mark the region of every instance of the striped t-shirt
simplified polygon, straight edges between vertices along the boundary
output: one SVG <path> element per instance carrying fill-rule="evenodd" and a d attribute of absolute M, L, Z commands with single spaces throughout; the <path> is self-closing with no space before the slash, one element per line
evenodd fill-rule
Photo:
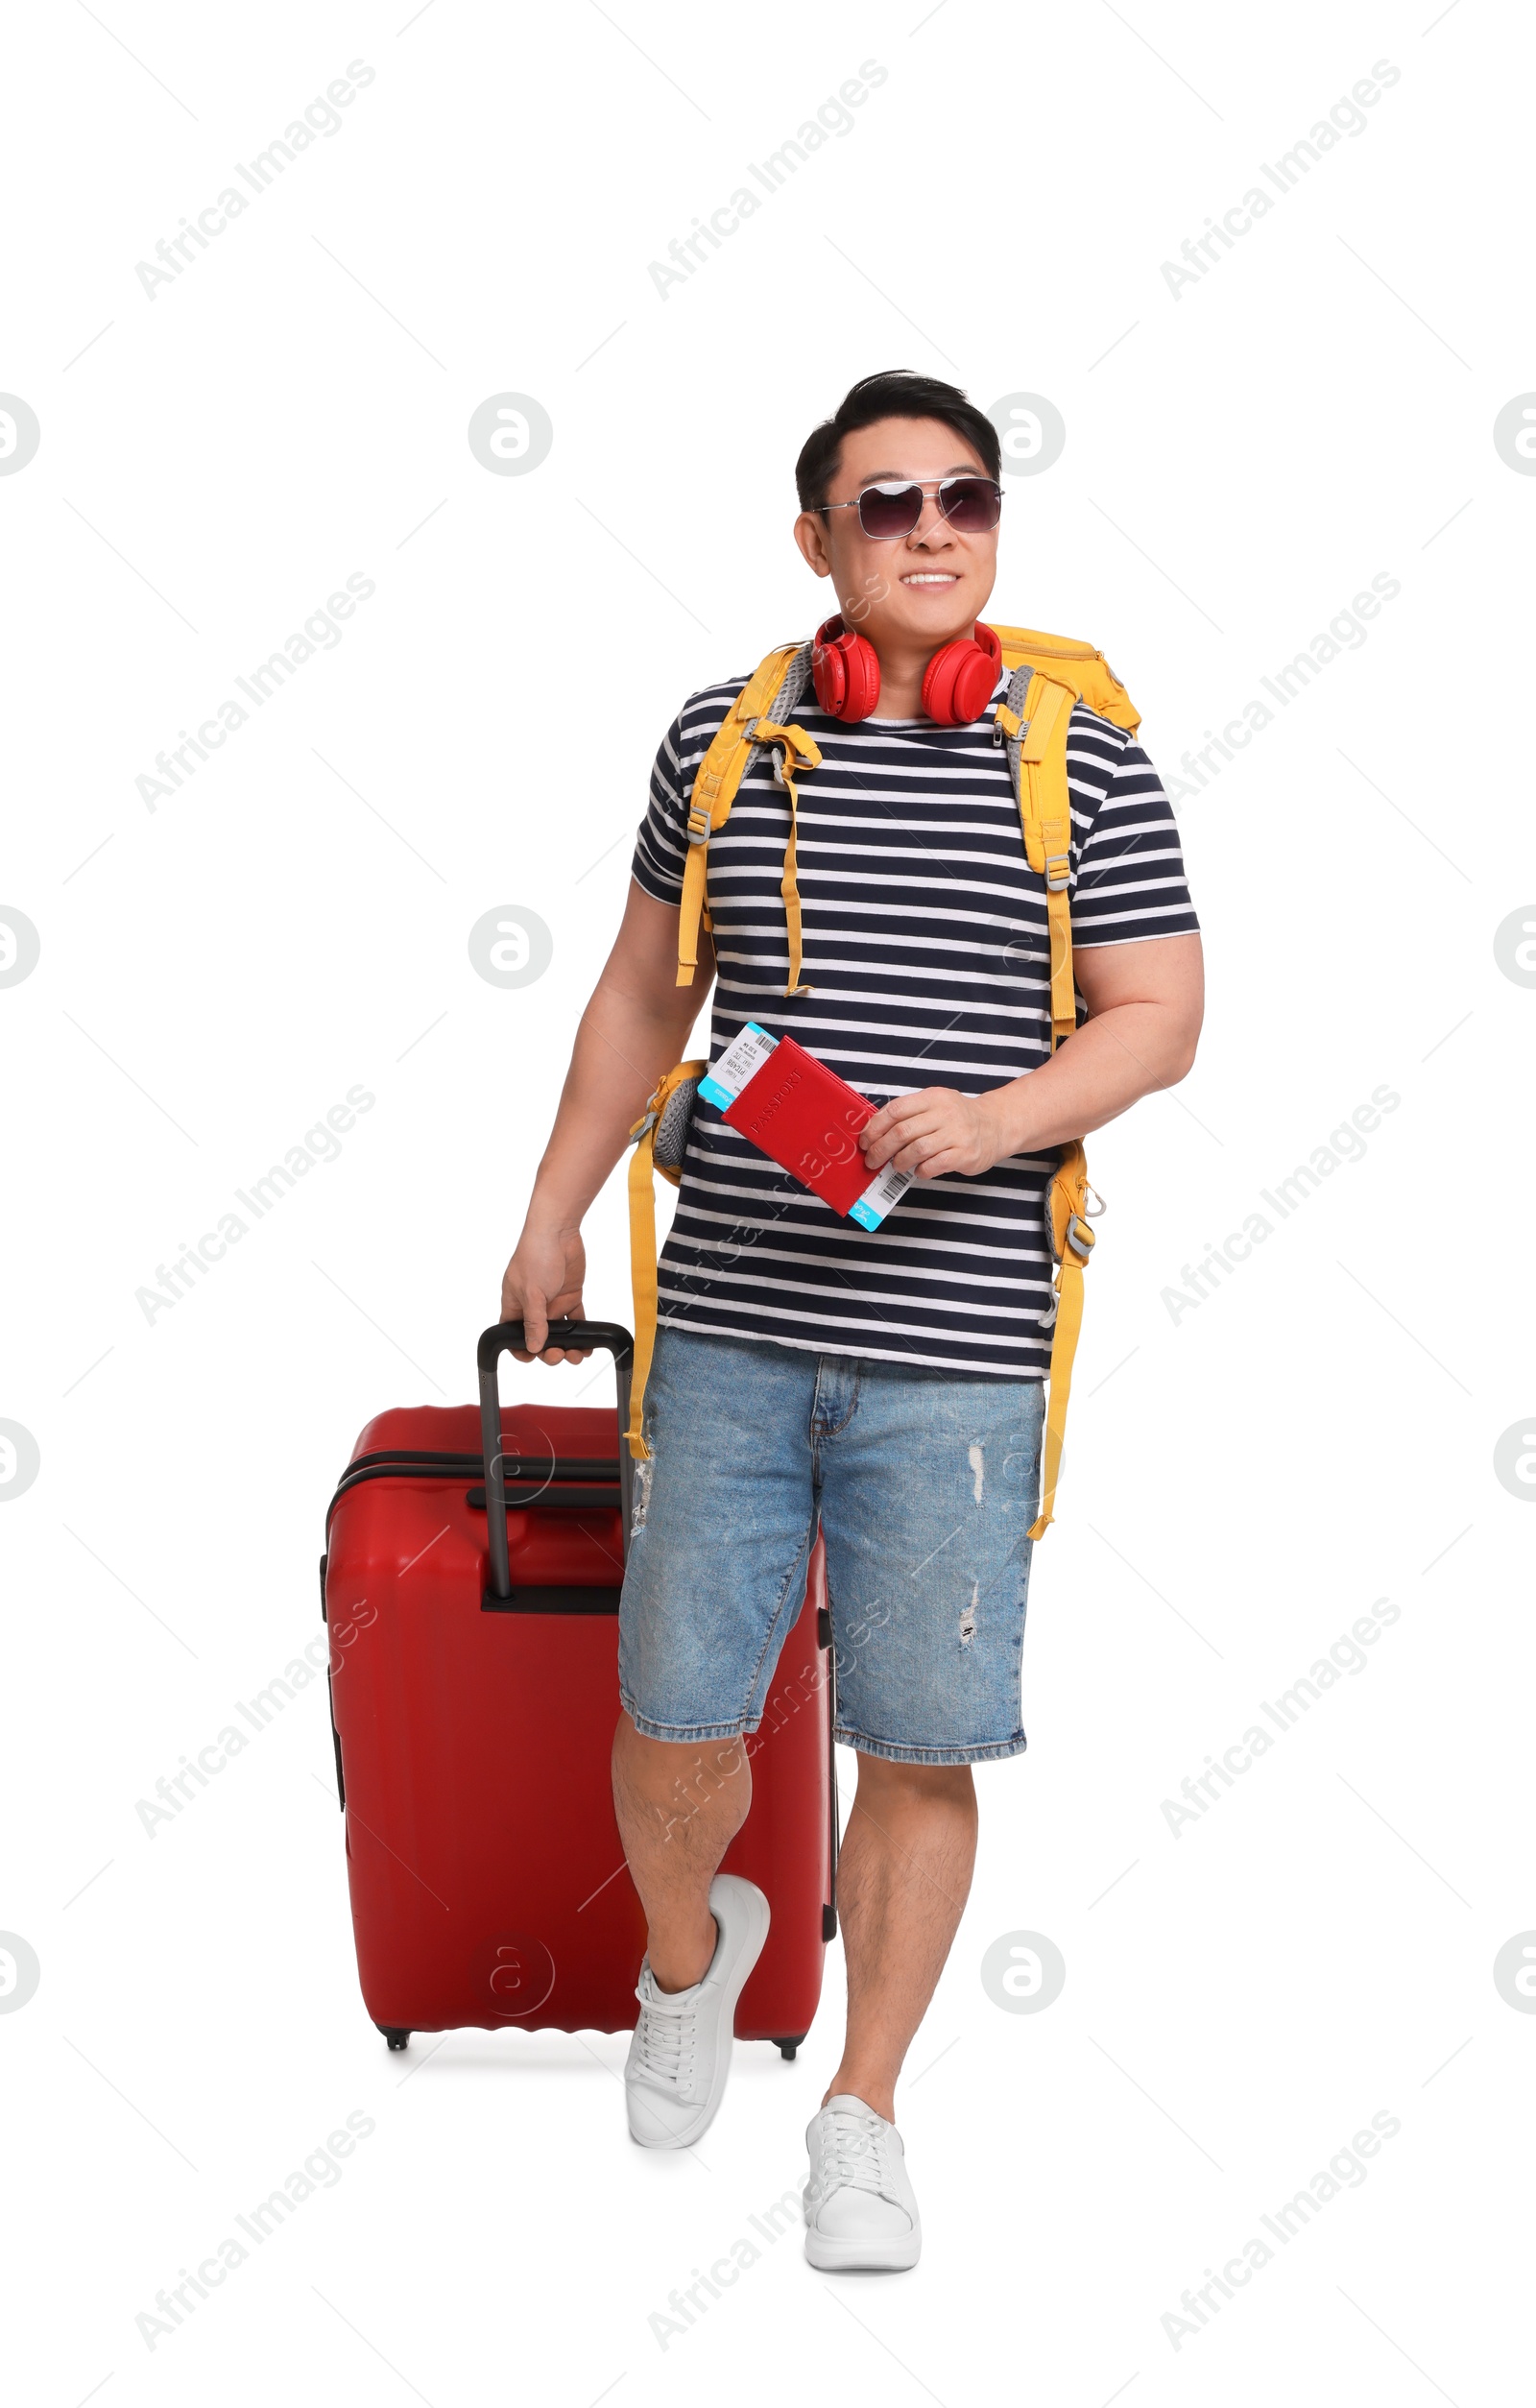
<path fill-rule="evenodd" d="M 789 999 L 786 919 L 780 889 L 789 806 L 768 751 L 755 751 L 726 825 L 708 844 L 708 899 L 718 968 L 709 1051 L 713 1061 L 751 1018 L 776 1037 L 789 1034 L 876 1104 L 932 1085 L 979 1096 L 1049 1059 L 1048 946 L 1044 879 L 1028 868 L 1006 747 L 995 737 L 995 710 L 1009 688 L 1003 672 L 983 718 L 959 729 L 922 719 L 842 723 L 822 712 L 809 690 L 790 714 L 821 747 L 821 766 L 798 775 L 798 881 L 804 919 L 804 994 Z M 674 1222 L 660 1262 L 659 1318 L 681 1328 L 983 1375 L 1042 1379 L 1048 1372 L 1051 1262 L 1042 1207 L 1056 1152 L 1012 1156 L 981 1174 L 914 1181 L 876 1231 L 843 1218 L 698 1099 L 694 1110 Z M 1144 750 L 1118 727 L 1077 704 L 1068 732 L 1074 948 L 1117 945 L 1196 930 L 1172 811 Z M 632 871 L 644 891 L 668 903 L 681 900 L 688 793 L 708 744 L 747 680 L 738 676 L 691 695 L 660 746 Z"/>

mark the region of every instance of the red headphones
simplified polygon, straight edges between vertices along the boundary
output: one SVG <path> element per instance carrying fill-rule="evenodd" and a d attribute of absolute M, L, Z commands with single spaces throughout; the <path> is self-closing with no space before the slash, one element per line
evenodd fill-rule
<path fill-rule="evenodd" d="M 974 638 L 946 642 L 929 660 L 924 675 L 921 700 L 925 715 L 942 725 L 956 726 L 977 720 L 991 699 L 1002 659 L 999 638 L 992 628 L 977 620 Z M 828 714 L 844 722 L 859 722 L 874 713 L 881 690 L 878 660 L 873 644 L 863 635 L 846 629 L 841 616 L 832 616 L 817 630 L 812 657 L 813 682 L 818 703 Z"/>

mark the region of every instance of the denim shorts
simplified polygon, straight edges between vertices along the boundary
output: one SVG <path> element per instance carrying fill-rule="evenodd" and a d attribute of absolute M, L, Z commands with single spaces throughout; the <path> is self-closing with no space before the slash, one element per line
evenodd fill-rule
<path fill-rule="evenodd" d="M 635 1516 L 618 1622 L 621 1702 L 642 1735 L 688 1745 L 758 1729 L 780 1649 L 801 1611 L 818 1522 L 825 1541 L 835 1658 L 837 1740 L 869 1755 L 910 1764 L 964 1764 L 1022 1752 L 1020 1667 L 1044 1418 L 1043 1383 L 971 1377 L 866 1358 L 828 1355 L 663 1325 L 659 1331 L 643 1412 L 651 1462 L 636 1464 Z"/>

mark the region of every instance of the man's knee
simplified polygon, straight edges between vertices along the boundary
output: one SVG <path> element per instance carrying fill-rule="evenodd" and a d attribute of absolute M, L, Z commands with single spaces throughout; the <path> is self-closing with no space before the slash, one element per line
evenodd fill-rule
<path fill-rule="evenodd" d="M 634 1798 L 652 1808 L 669 1831 L 710 1807 L 718 1797 L 749 1799 L 751 1786 L 745 1739 L 740 1736 L 706 1743 L 662 1742 L 636 1731 L 629 1716 L 622 1713 L 615 1737 L 614 1755 L 615 1781 Z"/>
<path fill-rule="evenodd" d="M 874 1813 L 878 1801 L 910 1806 L 974 1806 L 974 1784 L 970 1765 L 928 1765 L 897 1762 L 861 1753 L 857 1756 L 858 1773 L 857 1796 Z"/>

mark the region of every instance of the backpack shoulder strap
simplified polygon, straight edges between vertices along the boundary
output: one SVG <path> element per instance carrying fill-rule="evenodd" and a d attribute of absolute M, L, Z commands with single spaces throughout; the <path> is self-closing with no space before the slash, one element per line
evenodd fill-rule
<path fill-rule="evenodd" d="M 795 657 L 806 647 L 791 642 L 777 648 L 764 658 L 724 717 L 693 782 L 687 818 L 688 850 L 684 871 L 679 936 L 677 986 L 691 986 L 697 968 L 699 928 L 705 903 L 707 849 L 709 835 L 725 825 L 754 747 L 756 722 L 770 718 Z"/>
<path fill-rule="evenodd" d="M 649 1453 L 642 1434 L 643 1400 L 654 1349 L 658 1313 L 658 1265 L 656 1233 L 654 1173 L 658 1169 L 675 1185 L 679 1184 L 693 1088 L 708 1069 L 707 1061 L 694 1059 L 679 1063 L 659 1081 L 631 1135 L 636 1141 L 628 1174 L 632 1286 L 635 1311 L 635 1345 L 630 1392 L 631 1413 L 626 1438 L 633 1460 L 648 1460 Z"/>
<path fill-rule="evenodd" d="M 1066 755 L 1071 709 L 1077 701 L 1132 734 L 1140 725 L 1140 714 L 1101 653 L 1086 643 L 1031 630 L 997 627 L 1005 665 L 1013 671 L 1007 700 L 997 708 L 997 721 L 1006 737 L 1028 862 L 1045 880 L 1050 947 L 1051 1050 L 1075 1027 L 1070 913 L 1070 806 Z"/>
<path fill-rule="evenodd" d="M 1044 879 L 1049 940 L 1051 1051 L 1076 1027 L 1070 909 L 1070 803 L 1066 753 L 1071 710 L 1078 697 L 1074 684 L 1027 666 L 1016 674 L 1008 700 L 997 707 L 996 720 L 1006 735 L 1015 776 L 1025 850 L 1030 868 Z M 1021 679 L 1026 678 L 1020 709 L 1012 704 Z"/>
<path fill-rule="evenodd" d="M 1044 1444 L 1043 1491 L 1039 1516 L 1027 1533 L 1032 1541 L 1042 1538 L 1054 1517 L 1071 1375 L 1082 1313 L 1084 1270 L 1092 1255 L 1095 1235 L 1090 1223 L 1088 1197 L 1094 1192 L 1088 1184 L 1085 1151 L 1080 1142 L 1070 1141 L 1061 1148 L 1061 1162 L 1047 1188 L 1044 1215 L 1047 1238 L 1057 1264 L 1053 1311 L 1054 1326 L 1049 1372 L 1049 1393 Z"/>
<path fill-rule="evenodd" d="M 1140 725 L 1140 714 L 1101 653 L 1086 643 L 1038 631 L 998 627 L 1004 663 L 1013 673 L 1006 700 L 997 708 L 996 720 L 1005 736 L 1029 865 L 1044 879 L 1049 940 L 1051 1052 L 1076 1026 L 1070 908 L 1070 807 L 1067 748 L 1071 711 L 1077 701 L 1132 734 Z M 1041 1539 L 1054 1518 L 1072 1368 L 1082 1317 L 1083 1273 L 1092 1250 L 1086 1156 L 1080 1142 L 1065 1143 L 1044 1197 L 1045 1229 L 1056 1266 L 1049 1323 L 1053 1323 L 1040 1513 L 1028 1535 Z"/>

